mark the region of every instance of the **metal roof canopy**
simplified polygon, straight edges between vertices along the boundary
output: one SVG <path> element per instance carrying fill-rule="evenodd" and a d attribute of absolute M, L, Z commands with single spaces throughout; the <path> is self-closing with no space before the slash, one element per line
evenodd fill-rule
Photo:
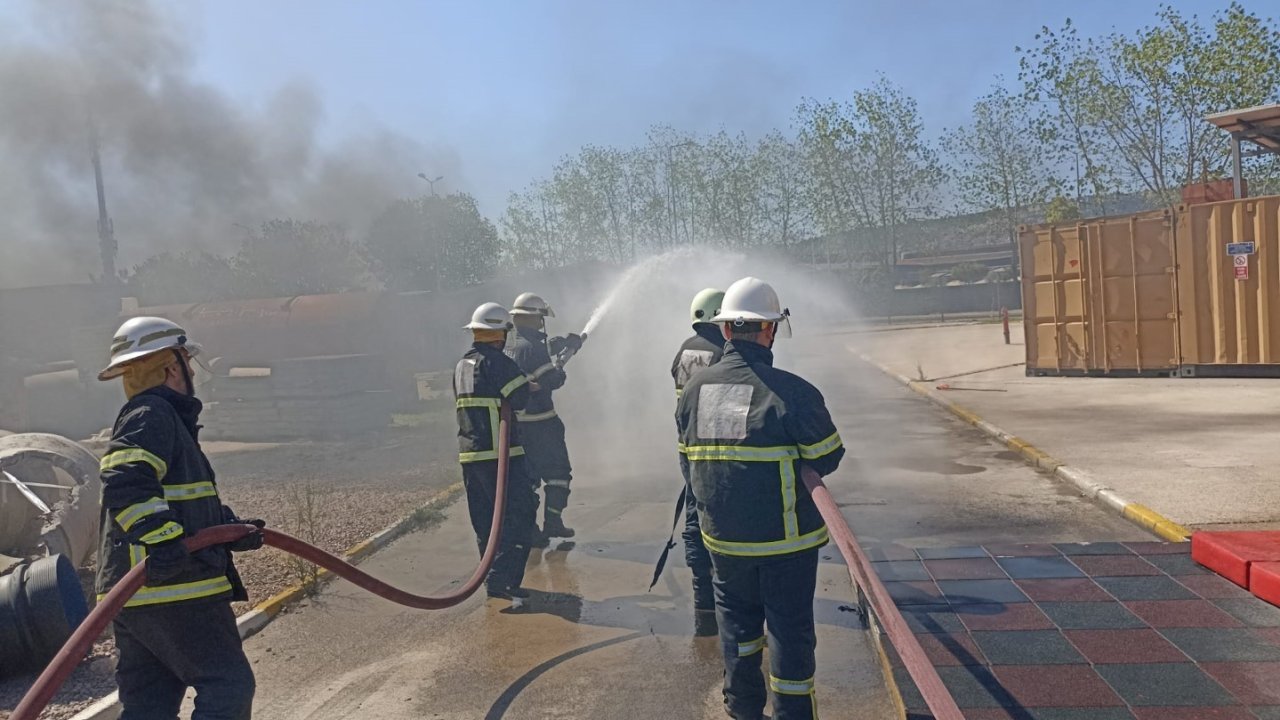
<path fill-rule="evenodd" d="M 1233 170 L 1234 194 L 1236 198 L 1242 197 L 1242 173 L 1241 162 L 1243 157 L 1253 157 L 1271 153 L 1280 154 L 1280 103 L 1212 114 L 1204 118 L 1210 123 L 1230 133 Z M 1248 141 L 1257 147 L 1247 150 L 1242 150 L 1240 141 Z"/>

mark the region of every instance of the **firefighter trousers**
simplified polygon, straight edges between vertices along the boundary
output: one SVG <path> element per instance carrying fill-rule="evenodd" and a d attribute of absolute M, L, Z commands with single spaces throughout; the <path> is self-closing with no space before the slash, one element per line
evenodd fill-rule
<path fill-rule="evenodd" d="M 813 610 L 819 552 L 814 549 L 792 554 L 754 558 L 712 554 L 716 609 L 725 663 L 724 698 L 726 708 L 732 716 L 741 720 L 760 720 L 769 694 L 773 697 L 773 720 L 813 720 L 817 715 L 814 687 L 816 636 Z M 769 676 L 767 686 L 762 673 L 762 658 L 767 644 L 769 655 Z"/>
<path fill-rule="evenodd" d="M 510 458 L 505 514 L 499 546 L 486 582 L 488 588 L 498 590 L 519 587 L 523 581 L 527 561 L 530 550 L 538 502 L 535 487 L 526 472 L 526 465 L 522 456 Z M 462 464 L 470 519 L 481 555 L 486 551 L 492 524 L 497 485 L 497 461 L 483 461 Z"/>
<path fill-rule="evenodd" d="M 692 585 L 694 608 L 710 610 L 715 608 L 714 591 L 712 580 L 712 561 L 702 537 L 696 502 L 690 483 L 688 459 L 681 455 L 680 462 L 685 485 L 685 523 L 682 534 L 685 550 L 685 559 L 693 575 Z"/>
<path fill-rule="evenodd" d="M 546 501 L 544 511 L 544 521 L 560 522 L 564 510 L 567 506 L 572 478 L 572 470 L 565 438 L 565 427 L 558 415 L 544 420 L 521 421 L 519 425 L 520 440 L 525 449 L 529 475 L 533 478 L 535 489 L 540 482 L 545 487 Z"/>
<path fill-rule="evenodd" d="M 250 720 L 256 680 L 244 653 L 230 602 L 221 600 L 132 608 L 122 611 L 113 624 L 119 659 L 115 673 L 123 710 L 120 720 L 175 720 L 188 687 L 196 689 L 194 720 Z"/>

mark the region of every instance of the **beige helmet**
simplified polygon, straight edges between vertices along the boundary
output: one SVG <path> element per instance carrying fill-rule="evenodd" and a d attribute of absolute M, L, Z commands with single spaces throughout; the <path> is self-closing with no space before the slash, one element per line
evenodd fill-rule
<path fill-rule="evenodd" d="M 488 302 L 478 306 L 472 315 L 470 324 L 464 325 L 464 329 L 475 330 L 509 330 L 511 326 L 509 314 L 505 307 L 493 302 Z"/>
<path fill-rule="evenodd" d="M 511 312 L 512 315 L 539 315 L 543 317 L 555 317 L 553 310 L 540 295 L 529 292 L 525 292 L 518 296 L 514 301 Z"/>
<path fill-rule="evenodd" d="M 111 359 L 109 365 L 98 374 L 98 379 L 104 381 L 118 377 L 124 374 L 129 363 L 165 350 L 182 349 L 191 357 L 197 357 L 203 349 L 199 344 L 189 341 L 186 331 L 175 323 L 164 318 L 143 316 L 130 319 L 121 325 L 113 337 L 111 347 Z"/>

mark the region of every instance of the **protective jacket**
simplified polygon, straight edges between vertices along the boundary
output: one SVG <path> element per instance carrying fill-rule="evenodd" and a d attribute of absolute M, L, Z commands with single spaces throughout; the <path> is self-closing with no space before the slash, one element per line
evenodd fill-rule
<path fill-rule="evenodd" d="M 789 554 L 821 546 L 828 541 L 828 532 L 814 503 L 798 475 L 801 462 L 825 476 L 837 468 L 845 450 L 819 390 L 794 374 L 774 368 L 771 350 L 750 342 L 728 343 L 719 363 L 694 374 L 680 399 L 676 416 L 683 454 L 690 464 L 690 482 L 696 499 L 704 542 L 711 552 L 724 555 L 754 557 Z"/>
<path fill-rule="evenodd" d="M 566 379 L 565 373 L 552 362 L 549 345 L 559 352 L 564 342 L 563 338 L 552 338 L 549 342 L 545 333 L 535 328 L 517 326 L 510 335 L 505 350 L 506 355 L 514 360 L 528 378 L 540 386 L 538 391 L 531 393 L 527 406 L 516 414 L 520 422 L 533 422 L 557 417 L 551 393 L 563 386 Z"/>
<path fill-rule="evenodd" d="M 680 397 L 693 372 L 719 362 L 724 351 L 725 340 L 719 327 L 709 323 L 699 323 L 694 325 L 695 335 L 685 341 L 676 355 L 672 365 L 672 374 L 675 384 L 677 398 Z"/>
<path fill-rule="evenodd" d="M 460 463 L 497 461 L 500 405 L 506 399 L 515 411 L 525 408 L 530 399 L 528 379 L 512 359 L 508 357 L 499 349 L 484 343 L 476 343 L 466 353 L 456 366 L 453 383 L 457 414 Z M 512 427 L 510 457 L 523 455 L 524 451 L 519 442 L 518 427 Z"/>
<path fill-rule="evenodd" d="M 124 405 L 114 425 L 113 435 L 101 463 L 102 494 L 100 564 L 95 587 L 101 598 L 133 567 L 147 557 L 149 549 L 161 543 L 174 542 L 235 517 L 221 504 L 212 467 L 198 443 L 198 418 L 203 406 L 200 400 L 161 386 L 140 392 Z M 219 545 L 199 550 L 186 560 L 186 569 L 162 584 L 145 586 L 127 603 L 126 608 L 211 599 L 248 600 L 227 548 Z"/>

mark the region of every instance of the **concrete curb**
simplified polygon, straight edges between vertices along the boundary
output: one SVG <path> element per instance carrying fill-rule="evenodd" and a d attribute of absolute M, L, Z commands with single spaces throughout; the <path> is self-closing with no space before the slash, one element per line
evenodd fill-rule
<path fill-rule="evenodd" d="M 858 353 L 859 359 L 877 369 L 931 402 L 945 409 L 961 420 L 973 426 L 1018 454 L 1029 464 L 1077 488 L 1084 496 L 1094 500 L 1127 520 L 1167 541 L 1186 542 L 1193 531 L 1172 521 L 1147 506 L 1129 501 L 1094 479 L 1085 471 L 1065 464 L 1026 441 L 988 422 L 973 412 L 931 390 L 926 381 L 912 380 L 879 363 L 867 355 Z"/>
<path fill-rule="evenodd" d="M 313 585 L 305 583 L 299 583 L 255 605 L 252 610 L 237 619 L 237 627 L 242 640 L 257 634 L 266 627 L 288 606 L 304 598 Z M 380 550 L 410 530 L 415 522 L 416 510 L 395 523 L 349 548 L 341 557 L 349 562 L 356 563 Z M 73 716 L 70 720 L 117 720 L 121 711 L 117 691 L 107 696 Z M 435 494 L 420 506 L 419 510 L 448 504 L 463 490 L 463 483 L 456 482 Z M 332 579 L 332 573 L 321 569 L 314 584 L 318 586 Z"/>

